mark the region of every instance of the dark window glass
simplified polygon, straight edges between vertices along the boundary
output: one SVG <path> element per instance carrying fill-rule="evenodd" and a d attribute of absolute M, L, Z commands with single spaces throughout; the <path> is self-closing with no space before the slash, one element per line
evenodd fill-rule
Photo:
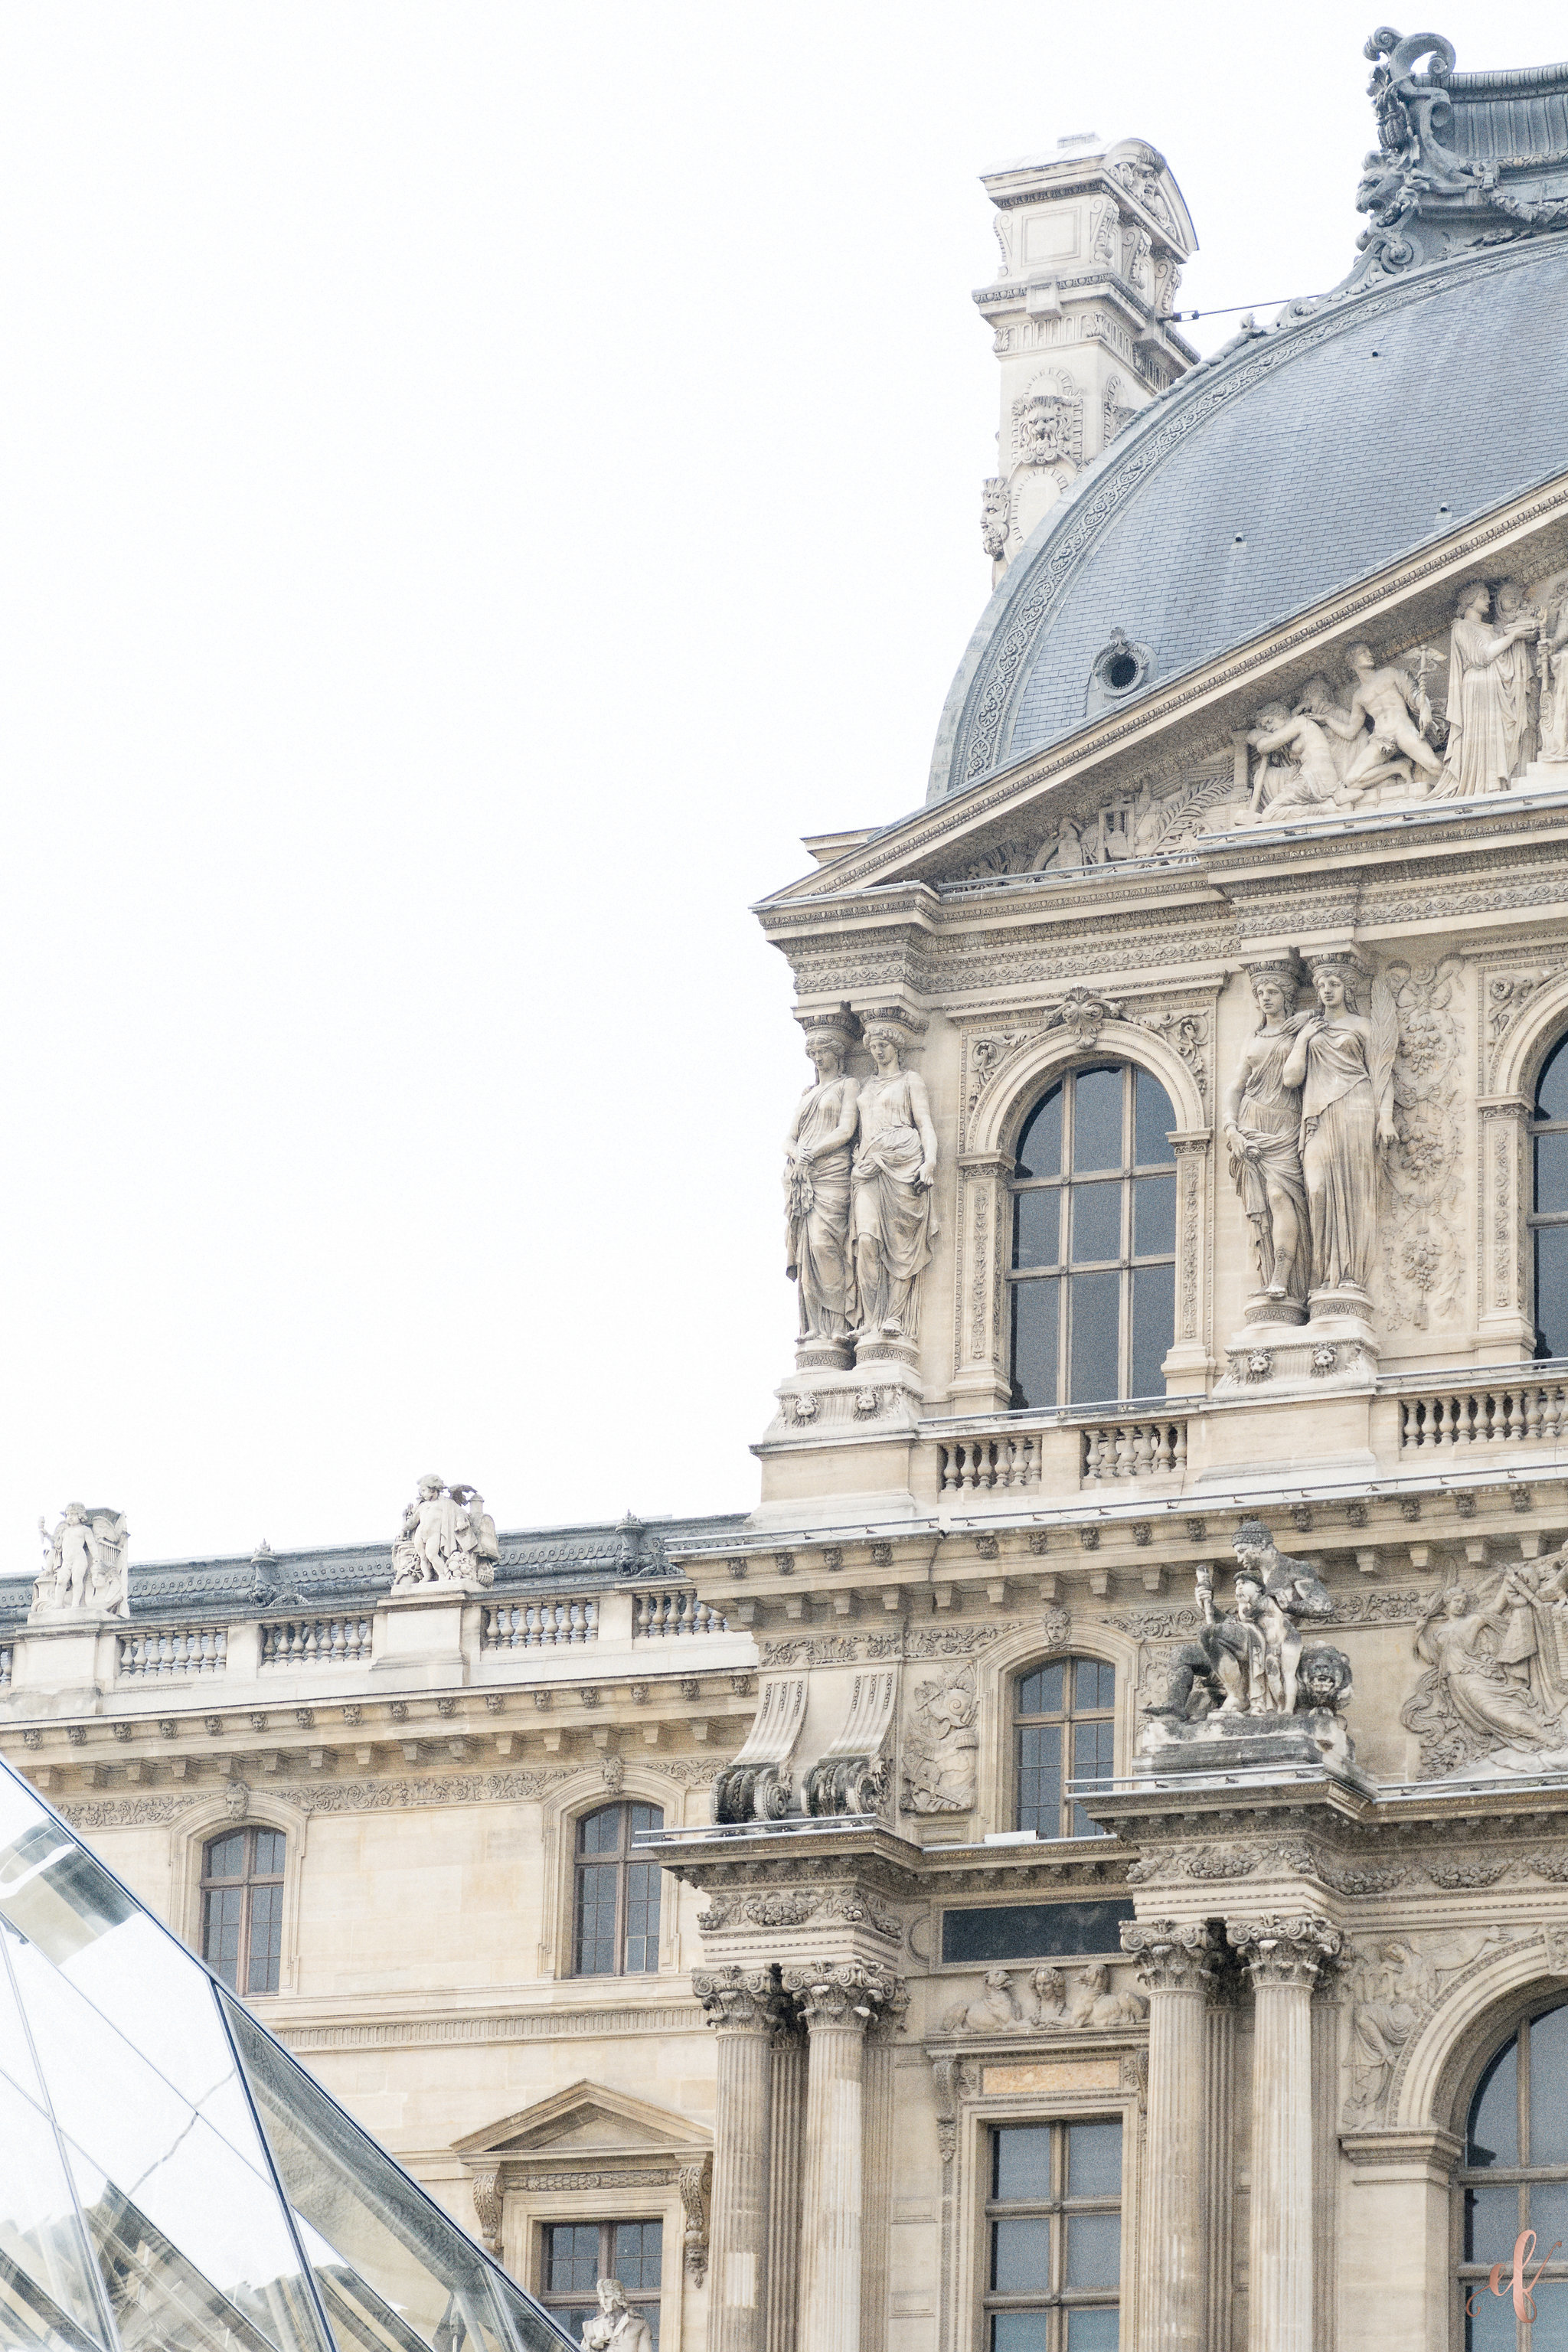
<path fill-rule="evenodd" d="M 994 1964 L 1006 1961 L 1121 1955 L 1121 1925 L 1134 1916 L 1134 1906 L 1129 1899 L 1092 1902 L 1067 1902 L 951 1908 L 942 1913 L 942 1958 L 945 1965 Z"/>
<path fill-rule="evenodd" d="M 1568 1355 L 1568 1039 L 1555 1049 L 1540 1079 L 1530 1131 L 1532 1140 L 1531 1203 L 1528 1220 L 1534 1253 L 1534 1313 L 1537 1358 L 1545 1359 Z"/>
<path fill-rule="evenodd" d="M 659 1932 L 660 1874 L 658 1864 L 633 1854 L 633 1836 L 663 1828 L 662 1809 L 647 1805 L 621 1803 L 602 1808 L 578 1821 L 574 1914 L 574 1970 L 578 1975 L 637 1974 L 657 1972 Z"/>
<path fill-rule="evenodd" d="M 1120 1064 L 1075 1071 L 1056 1084 L 1026 1120 L 1018 1142 L 1014 1192 L 1011 1325 L 1013 1406 L 1042 1409 L 1163 1393 L 1163 1363 L 1173 1339 L 1175 1173 L 1168 1135 L 1174 1117 L 1164 1089 L 1145 1072 Z"/>
<path fill-rule="evenodd" d="M 663 2224 L 658 2220 L 581 2221 L 550 2224 L 544 2228 L 542 2297 L 552 2315 L 574 2341 L 581 2342 L 584 2326 L 600 2315 L 596 2289 L 599 2279 L 618 2278 L 632 2310 L 647 2322 L 657 2351 L 659 2333 Z"/>
<path fill-rule="evenodd" d="M 277 1992 L 279 1987 L 285 1840 L 283 1832 L 248 1827 L 210 1841 L 204 1849 L 202 1880 L 202 1958 L 225 1984 L 242 1996 Z"/>
<path fill-rule="evenodd" d="M 1538 2318 L 1517 2340 L 1533 2352 L 1568 2352 L 1568 2006 L 1559 2005 L 1527 2020 L 1489 2065 L 1472 2099 L 1456 2192 L 1461 2200 L 1460 2257 L 1457 2290 L 1466 2352 L 1489 2352 L 1494 2346 L 1516 2352 L 1510 2256 L 1521 2231 L 1534 2231 L 1537 2245 L 1528 2260 L 1530 2275 L 1544 2261 L 1542 2282 L 1533 2289 Z M 1489 2273 L 1500 2263 L 1500 2296 L 1490 2293 Z"/>
<path fill-rule="evenodd" d="M 990 2251 L 986 2307 L 990 2352 L 1114 2352 L 1119 2341 L 1120 2216 L 1122 2127 L 1115 2121 L 1007 2125 L 993 2129 L 992 2194 L 987 2204 Z"/>
<path fill-rule="evenodd" d="M 1061 1149 L 1064 1087 L 1058 1082 L 1030 1114 L 1020 1135 L 1016 1157 L 1018 1176 L 1037 1178 L 1057 1177 L 1061 1173 Z"/>
<path fill-rule="evenodd" d="M 1080 1659 L 1053 1663 L 1019 1678 L 1015 1687 L 1016 1826 L 1049 1838 L 1099 1833 L 1080 1802 L 1068 1799 L 1064 1786 L 1063 1759 L 1069 1759 L 1067 1778 L 1109 1780 L 1114 1776 L 1113 1752 L 1115 1668 L 1102 1660 Z"/>

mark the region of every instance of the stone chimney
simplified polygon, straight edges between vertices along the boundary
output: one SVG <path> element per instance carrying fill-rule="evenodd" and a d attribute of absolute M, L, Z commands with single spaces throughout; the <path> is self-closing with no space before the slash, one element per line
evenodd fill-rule
<path fill-rule="evenodd" d="M 1158 151 L 1142 140 L 1124 140 L 1108 146 L 1093 133 L 1063 138 L 1049 155 L 1021 160 L 981 176 L 996 210 L 994 226 L 1002 255 L 996 279 L 973 297 L 992 331 L 1002 374 L 997 468 L 984 488 L 983 537 L 995 582 L 1077 476 L 1136 413 L 1195 362 L 1197 355 L 1163 320 L 1173 309 L 1183 264 L 1197 243 L 1181 193 Z"/>

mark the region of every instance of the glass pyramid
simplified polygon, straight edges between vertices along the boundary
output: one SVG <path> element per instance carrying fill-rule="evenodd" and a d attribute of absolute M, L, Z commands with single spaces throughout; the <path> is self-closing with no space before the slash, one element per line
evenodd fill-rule
<path fill-rule="evenodd" d="M 10 1769 L 0 1762 L 0 2352 L 536 2352 L 570 2342 L 556 2326 L 365 2133 Z"/>

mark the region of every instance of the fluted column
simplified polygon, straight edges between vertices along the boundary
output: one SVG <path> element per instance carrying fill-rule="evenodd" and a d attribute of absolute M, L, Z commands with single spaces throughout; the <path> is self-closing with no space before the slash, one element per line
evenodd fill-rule
<path fill-rule="evenodd" d="M 808 2032 L 805 2151 L 801 2221 L 802 2275 L 797 2352 L 860 2352 L 864 2176 L 864 2080 L 866 2028 L 902 1989 L 890 1973 L 857 1963 L 793 1966 L 784 1971 L 784 1988 L 795 1996 Z"/>
<path fill-rule="evenodd" d="M 1313 2137 L 1312 1995 L 1321 1969 L 1337 1957 L 1342 1941 L 1339 1931 L 1321 1916 L 1294 1916 L 1226 1922 L 1226 1934 L 1249 1971 L 1255 1996 L 1249 2235 L 1249 2352 L 1313 2352 Z"/>
<path fill-rule="evenodd" d="M 1215 1937 L 1205 1924 L 1134 1920 L 1121 1927 L 1123 1948 L 1135 1958 L 1150 2006 L 1148 2098 L 1140 2274 L 1141 2352 L 1205 2352 L 1207 2320 L 1206 2134 L 1214 2120 L 1206 2114 L 1205 2001 L 1218 1956 Z"/>
<path fill-rule="evenodd" d="M 795 2030 L 779 2036 L 773 2051 L 766 2314 L 766 2352 L 796 2352 L 800 2274 L 801 2203 L 805 2128 L 806 2047 L 804 2032 Z"/>
<path fill-rule="evenodd" d="M 708 2352 L 765 2352 L 773 2042 L 784 2012 L 776 1970 L 731 1969 L 693 1972 L 693 1989 L 719 2038 L 710 2230 Z"/>

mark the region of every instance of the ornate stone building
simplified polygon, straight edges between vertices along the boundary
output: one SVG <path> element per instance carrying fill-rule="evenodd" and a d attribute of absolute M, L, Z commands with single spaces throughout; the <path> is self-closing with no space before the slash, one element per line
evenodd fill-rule
<path fill-rule="evenodd" d="M 34 1591 L 15 1587 L 0 1745 L 351 2107 L 574 2326 L 619 2275 L 600 2340 L 725 2352 L 1405 2352 L 1568 2344 L 1568 68 L 1462 74 L 1441 39 L 1372 39 L 1374 131 L 1359 254 L 1343 285 L 1197 364 L 1163 321 L 1192 226 L 1161 158 L 1136 142 L 995 174 L 1004 274 L 982 299 L 1004 361 L 994 589 L 951 692 L 924 805 L 891 827 L 834 835 L 760 913 L 793 970 L 814 1078 L 788 1127 L 782 1213 L 801 1338 L 760 1445 L 761 1501 L 750 1516 L 497 1536 L 473 1489 L 425 1479 L 393 1539 L 353 1552 L 130 1568 L 117 1513 L 66 1511 Z"/>

